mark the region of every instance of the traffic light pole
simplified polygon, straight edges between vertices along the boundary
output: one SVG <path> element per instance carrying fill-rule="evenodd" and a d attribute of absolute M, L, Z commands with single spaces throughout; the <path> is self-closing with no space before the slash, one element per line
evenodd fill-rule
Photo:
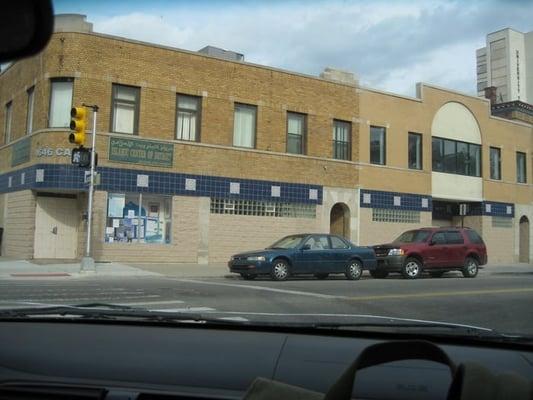
<path fill-rule="evenodd" d="M 85 107 L 92 108 L 93 112 L 92 137 L 91 157 L 90 168 L 90 181 L 88 201 L 87 236 L 85 257 L 83 257 L 80 266 L 80 272 L 88 271 L 88 270 L 96 272 L 96 268 L 94 260 L 91 256 L 91 245 L 92 223 L 92 217 L 93 201 L 95 178 L 95 165 L 96 143 L 96 125 L 98 109 L 98 106 L 94 105 L 90 106 L 84 104 Z"/>

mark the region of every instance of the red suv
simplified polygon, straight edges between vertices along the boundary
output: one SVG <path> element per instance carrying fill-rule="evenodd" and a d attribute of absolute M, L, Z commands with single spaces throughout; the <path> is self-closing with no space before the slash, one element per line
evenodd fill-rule
<path fill-rule="evenodd" d="M 378 268 L 370 273 L 374 278 L 384 278 L 391 272 L 400 272 L 406 278 L 413 279 L 418 278 L 423 271 L 427 271 L 432 277 L 440 277 L 447 271 L 456 270 L 461 271 L 464 277 L 472 278 L 477 275 L 479 266 L 487 263 L 487 255 L 485 243 L 475 230 L 467 228 L 444 227 L 446 228 L 424 228 L 406 231 L 390 244 L 379 245 L 373 247 L 378 263 Z"/>

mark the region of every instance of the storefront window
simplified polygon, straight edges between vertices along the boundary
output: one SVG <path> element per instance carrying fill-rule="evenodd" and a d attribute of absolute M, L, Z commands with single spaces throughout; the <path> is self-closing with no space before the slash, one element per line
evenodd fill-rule
<path fill-rule="evenodd" d="M 162 244 L 171 242 L 171 197 L 142 194 L 131 194 L 109 193 L 108 197 L 107 218 L 105 237 L 107 243 L 155 243 Z"/>

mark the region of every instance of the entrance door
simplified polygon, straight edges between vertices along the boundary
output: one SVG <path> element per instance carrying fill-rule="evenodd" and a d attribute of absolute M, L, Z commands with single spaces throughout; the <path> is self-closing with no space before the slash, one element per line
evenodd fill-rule
<path fill-rule="evenodd" d="M 336 203 L 332 208 L 330 214 L 330 234 L 338 235 L 350 240 L 350 211 L 347 205 L 343 203 Z"/>
<path fill-rule="evenodd" d="M 37 196 L 34 258 L 55 258 L 72 259 L 76 258 L 78 242 L 78 228 L 79 220 L 77 200 L 69 198 Z"/>
<path fill-rule="evenodd" d="M 529 263 L 529 255 L 530 251 L 529 246 L 529 221 L 526 216 L 522 216 L 519 222 L 519 262 Z"/>

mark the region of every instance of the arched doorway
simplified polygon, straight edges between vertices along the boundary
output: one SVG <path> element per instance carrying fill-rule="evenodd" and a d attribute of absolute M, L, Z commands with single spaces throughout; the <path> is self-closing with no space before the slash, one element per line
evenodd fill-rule
<path fill-rule="evenodd" d="M 519 262 L 529 263 L 529 255 L 530 251 L 529 244 L 530 241 L 529 236 L 529 219 L 525 216 L 521 216 L 519 223 Z"/>
<path fill-rule="evenodd" d="M 350 209 L 346 204 L 342 203 L 336 203 L 332 208 L 330 214 L 330 233 L 342 236 L 346 238 L 346 239 L 350 239 Z"/>

